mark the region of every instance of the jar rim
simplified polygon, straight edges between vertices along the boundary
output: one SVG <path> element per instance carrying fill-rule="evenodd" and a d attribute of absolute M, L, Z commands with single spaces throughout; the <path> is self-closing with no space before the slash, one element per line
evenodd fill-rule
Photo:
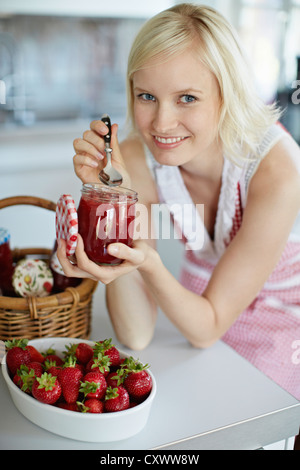
<path fill-rule="evenodd" d="M 84 183 L 80 192 L 88 194 L 89 191 L 96 191 L 97 196 L 101 197 L 110 198 L 118 200 L 120 196 L 123 197 L 127 197 L 131 199 L 137 199 L 138 195 L 134 190 L 122 187 L 114 187 L 106 186 L 101 183 Z"/>

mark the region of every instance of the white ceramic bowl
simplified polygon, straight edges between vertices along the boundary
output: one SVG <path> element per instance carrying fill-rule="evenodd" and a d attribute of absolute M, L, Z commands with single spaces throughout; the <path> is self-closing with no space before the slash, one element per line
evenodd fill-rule
<path fill-rule="evenodd" d="M 152 390 L 148 398 L 140 404 L 132 408 L 120 412 L 96 414 L 75 412 L 62 409 L 54 406 L 41 403 L 34 398 L 21 391 L 13 382 L 8 373 L 6 363 L 6 356 L 3 357 L 1 369 L 12 399 L 18 410 L 29 420 L 39 426 L 53 433 L 69 438 L 82 441 L 95 442 L 107 442 L 116 441 L 128 438 L 136 434 L 142 430 L 147 422 L 152 404 L 156 393 L 156 382 L 153 374 L 149 371 L 153 383 Z M 65 346 L 74 343 L 85 342 L 93 346 L 94 342 L 72 338 L 44 338 L 42 339 L 32 340 L 27 344 L 31 344 L 41 351 L 44 351 L 51 347 L 59 353 L 65 350 Z M 121 357 L 128 357 L 128 355 L 120 351 Z"/>

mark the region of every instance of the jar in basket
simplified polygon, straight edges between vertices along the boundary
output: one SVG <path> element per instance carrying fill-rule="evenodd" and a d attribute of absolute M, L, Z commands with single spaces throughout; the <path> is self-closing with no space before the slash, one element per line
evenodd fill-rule
<path fill-rule="evenodd" d="M 15 296 L 15 292 L 12 285 L 12 278 L 14 270 L 14 266 L 12 253 L 10 247 L 10 234 L 6 228 L 0 228 L 0 295 L 11 296 Z"/>

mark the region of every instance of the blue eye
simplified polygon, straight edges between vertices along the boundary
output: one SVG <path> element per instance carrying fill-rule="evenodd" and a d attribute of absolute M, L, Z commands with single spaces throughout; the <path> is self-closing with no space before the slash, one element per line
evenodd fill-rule
<path fill-rule="evenodd" d="M 180 101 L 183 103 L 191 103 L 197 100 L 194 96 L 190 95 L 184 95 L 180 97 Z"/>
<path fill-rule="evenodd" d="M 143 93 L 138 95 L 138 98 L 141 98 L 142 100 L 149 101 L 155 101 L 155 97 L 152 95 L 148 93 Z"/>

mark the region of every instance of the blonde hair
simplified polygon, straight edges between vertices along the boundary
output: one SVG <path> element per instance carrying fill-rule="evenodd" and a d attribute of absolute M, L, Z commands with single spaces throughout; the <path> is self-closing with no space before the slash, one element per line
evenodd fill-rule
<path fill-rule="evenodd" d="M 275 105 L 266 105 L 258 95 L 254 85 L 254 81 L 238 39 L 237 34 L 232 26 L 222 15 L 212 8 L 188 3 L 183 3 L 163 11 L 146 22 L 138 34 L 132 46 L 128 61 L 127 82 L 128 117 L 134 130 L 134 111 L 133 76 L 136 71 L 146 68 L 150 61 L 157 60 L 162 63 L 182 53 L 188 48 L 199 45 L 199 58 L 217 78 L 221 97 L 221 106 L 218 130 L 218 136 L 222 143 L 225 156 L 238 164 L 242 164 L 243 159 L 251 157 L 257 159 L 259 143 L 269 127 L 279 119 L 280 113 Z"/>

